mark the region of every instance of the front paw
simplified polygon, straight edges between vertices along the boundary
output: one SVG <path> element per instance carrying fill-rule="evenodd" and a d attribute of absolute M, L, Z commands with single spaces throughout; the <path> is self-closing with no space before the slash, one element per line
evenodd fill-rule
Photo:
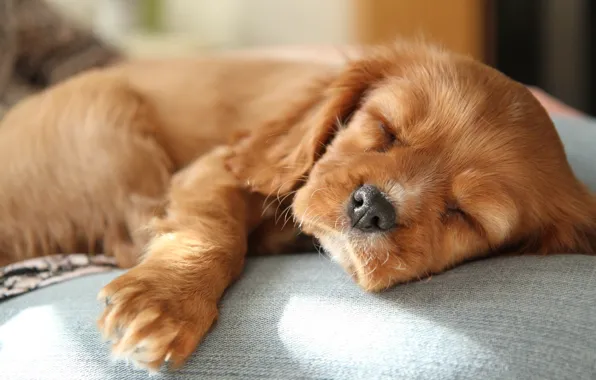
<path fill-rule="evenodd" d="M 163 269 L 148 267 L 142 264 L 115 279 L 101 290 L 98 297 L 105 302 L 105 308 L 98 322 L 98 326 L 104 337 L 112 342 L 112 352 L 114 356 L 131 362 L 136 366 L 154 371 L 158 370 L 164 362 L 170 362 L 175 368 L 183 364 L 209 329 L 217 317 L 217 305 L 215 301 L 207 301 L 196 295 L 200 292 L 190 292 L 177 282 L 176 276 L 168 276 Z"/>

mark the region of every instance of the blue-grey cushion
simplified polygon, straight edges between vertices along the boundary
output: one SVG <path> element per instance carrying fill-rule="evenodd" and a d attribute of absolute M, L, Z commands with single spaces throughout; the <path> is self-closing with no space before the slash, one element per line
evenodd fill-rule
<path fill-rule="evenodd" d="M 513 257 L 492 259 L 468 264 L 426 281 L 400 286 L 380 295 L 365 294 L 334 264 L 316 253 L 250 259 L 242 279 L 228 291 L 222 303 L 220 321 L 182 371 L 158 377 L 169 379 L 537 379 L 593 379 L 596 375 L 596 259 L 588 256 Z M 0 379 L 43 379 L 128 380 L 145 379 L 147 374 L 109 360 L 108 345 L 102 343 L 94 323 L 101 307 L 94 299 L 97 290 L 118 273 L 87 277 L 49 287 L 5 302 L 0 308 Z"/>
<path fill-rule="evenodd" d="M 381 295 L 367 294 L 360 290 L 340 268 L 315 253 L 249 259 L 244 277 L 228 291 L 222 303 L 220 321 L 183 370 L 156 376 L 167 379 L 556 379 L 596 379 L 596 258 L 582 255 L 559 255 L 544 257 L 502 257 L 467 264 L 426 281 L 399 286 Z M 102 343 L 94 324 L 101 307 L 95 300 L 96 292 L 120 272 L 87 277 L 45 288 L 0 304 L 0 379 L 40 379 L 131 380 L 147 378 L 146 374 L 120 363 L 110 362 L 108 344 Z M 596 140 L 596 122 L 557 117 L 557 124 L 576 174 L 594 190 L 596 183 L 593 147 Z"/>
<path fill-rule="evenodd" d="M 556 128 L 564 144 L 566 153 L 569 161 L 577 177 L 589 187 L 592 191 L 596 191 L 596 119 L 592 118 L 580 118 L 564 116 L 553 116 Z"/>

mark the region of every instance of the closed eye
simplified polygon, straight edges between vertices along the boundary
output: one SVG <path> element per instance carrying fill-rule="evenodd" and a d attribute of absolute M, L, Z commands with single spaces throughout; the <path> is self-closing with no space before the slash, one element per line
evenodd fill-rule
<path fill-rule="evenodd" d="M 448 206 L 446 210 L 446 215 L 449 216 L 459 216 L 466 217 L 467 215 L 463 210 L 457 207 L 452 207 Z"/>
<path fill-rule="evenodd" d="M 449 220 L 453 220 L 458 218 L 466 223 L 475 230 L 476 230 L 478 234 L 483 235 L 485 234 L 485 231 L 481 224 L 472 216 L 461 208 L 457 203 L 452 202 L 448 202 L 446 206 L 445 211 L 443 215 L 444 222 L 448 222 Z"/>
<path fill-rule="evenodd" d="M 449 201 L 445 206 L 445 210 L 443 215 L 445 218 L 449 218 L 460 217 L 466 220 L 467 220 L 471 219 L 467 213 L 465 213 L 457 203 L 453 201 Z"/>
<path fill-rule="evenodd" d="M 394 146 L 400 143 L 394 131 L 389 127 L 388 127 L 386 123 L 380 120 L 377 125 L 377 126 L 382 134 L 382 141 L 376 151 L 381 152 L 386 152 Z"/>

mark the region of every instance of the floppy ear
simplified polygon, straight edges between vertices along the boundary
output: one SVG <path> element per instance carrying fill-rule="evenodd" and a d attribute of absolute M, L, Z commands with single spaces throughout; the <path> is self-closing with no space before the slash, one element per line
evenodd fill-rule
<path fill-rule="evenodd" d="M 547 254 L 573 253 L 584 254 L 596 254 L 596 223 L 592 222 L 575 225 L 575 224 L 566 221 L 559 225 L 545 230 L 539 244 L 538 253 Z"/>
<path fill-rule="evenodd" d="M 333 138 L 337 129 L 337 123 L 347 118 L 358 106 L 367 89 L 383 77 L 383 63 L 373 60 L 362 60 L 350 63 L 346 69 L 324 83 L 315 85 L 313 90 L 299 96 L 291 112 L 256 128 L 246 137 L 232 147 L 232 154 L 227 163 L 230 170 L 253 191 L 267 195 L 289 193 L 306 176 L 318 158 L 324 153 L 326 146 Z"/>
<path fill-rule="evenodd" d="M 563 205 L 559 211 L 558 215 L 548 227 L 544 228 L 534 243 L 535 251 L 530 253 L 552 254 L 567 253 L 596 254 L 596 197 L 587 190 L 582 187 L 580 196 L 575 197 L 569 193 L 568 203 Z"/>

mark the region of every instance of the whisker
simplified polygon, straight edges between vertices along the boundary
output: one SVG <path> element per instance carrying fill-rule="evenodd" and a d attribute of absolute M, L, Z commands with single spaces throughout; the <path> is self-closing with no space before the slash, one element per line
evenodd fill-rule
<path fill-rule="evenodd" d="M 275 220 L 275 224 L 277 224 L 279 220 L 277 216 L 278 214 L 279 208 L 287 198 L 295 193 L 296 193 L 297 190 L 296 190 L 294 191 L 293 191 L 284 196 L 280 201 L 279 199 L 278 205 L 275 211 L 274 216 Z"/>
<path fill-rule="evenodd" d="M 283 210 L 281 215 L 284 219 L 284 222 L 282 226 L 282 230 L 286 225 L 291 218 L 290 219 L 290 214 L 292 206 L 291 203 L 290 205 L 286 207 L 284 211 Z"/>
<path fill-rule="evenodd" d="M 321 188 L 323 187 L 319 188 L 315 190 L 311 193 L 311 195 L 309 199 L 311 199 L 312 201 L 313 196 L 318 192 L 324 190 L 325 190 L 325 188 Z"/>
<path fill-rule="evenodd" d="M 399 271 L 407 270 L 406 269 L 406 267 L 402 259 L 396 256 L 395 258 L 399 265 L 398 266 L 394 266 L 393 268 Z"/>
<path fill-rule="evenodd" d="M 309 209 L 312 207 L 312 204 L 309 204 L 306 209 L 303 216 L 300 217 L 300 219 L 299 228 L 301 229 L 305 220 L 308 216 Z"/>

